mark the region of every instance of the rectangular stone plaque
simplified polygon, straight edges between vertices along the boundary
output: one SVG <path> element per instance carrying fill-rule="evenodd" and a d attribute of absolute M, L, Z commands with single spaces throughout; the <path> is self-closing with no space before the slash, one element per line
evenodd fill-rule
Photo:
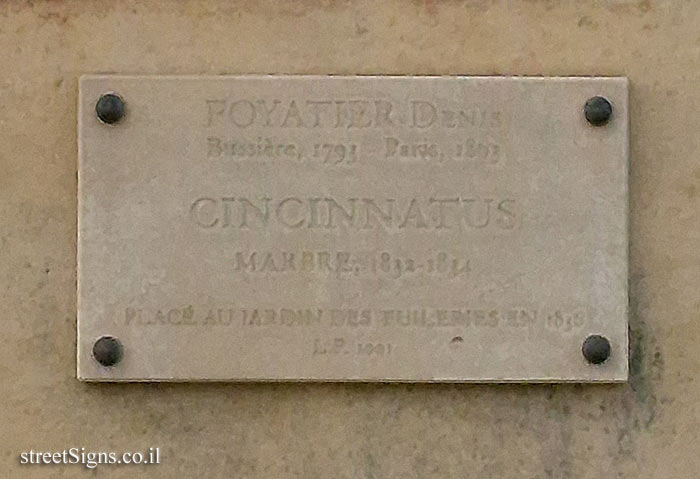
<path fill-rule="evenodd" d="M 627 379 L 628 251 L 628 86 L 625 78 L 232 76 L 210 77 L 95 76 L 81 78 L 79 108 L 78 265 L 78 378 L 93 381 L 337 381 L 496 382 L 623 381 Z M 110 91 L 125 100 L 125 116 L 111 125 L 101 122 L 95 112 L 99 98 Z M 614 110 L 609 123 L 597 127 L 587 123 L 583 104 L 593 96 L 604 96 Z M 583 357 L 582 344 L 591 334 L 607 337 L 612 352 L 603 364 L 592 364 Z M 92 346 L 103 336 L 118 338 L 122 359 L 111 367 L 98 363 Z"/>

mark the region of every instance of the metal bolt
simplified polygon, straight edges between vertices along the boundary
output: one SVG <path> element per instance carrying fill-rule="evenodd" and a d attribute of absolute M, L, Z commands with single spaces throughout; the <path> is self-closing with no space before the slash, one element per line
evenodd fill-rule
<path fill-rule="evenodd" d="M 123 99 L 118 95 L 114 93 L 106 93 L 100 97 L 96 105 L 96 112 L 99 119 L 106 124 L 114 124 L 121 120 L 125 113 L 125 107 Z"/>
<path fill-rule="evenodd" d="M 94 344 L 92 350 L 92 354 L 96 361 L 105 367 L 109 367 L 114 365 L 121 361 L 123 354 L 123 349 L 121 343 L 117 338 L 109 336 L 102 336 Z"/>
<path fill-rule="evenodd" d="M 608 339 L 600 335 L 591 335 L 583 342 L 582 351 L 584 357 L 589 363 L 598 365 L 604 363 L 609 357 L 611 353 L 611 346 Z"/>
<path fill-rule="evenodd" d="M 586 101 L 584 108 L 585 119 L 593 126 L 602 126 L 609 122 L 612 115 L 612 105 L 607 99 L 601 96 L 594 96 Z"/>

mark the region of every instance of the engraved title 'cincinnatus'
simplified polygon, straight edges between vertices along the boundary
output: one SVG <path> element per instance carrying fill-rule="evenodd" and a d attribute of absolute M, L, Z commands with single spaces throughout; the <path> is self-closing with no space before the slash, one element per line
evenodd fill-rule
<path fill-rule="evenodd" d="M 257 198 L 231 196 L 227 197 L 200 197 L 192 201 L 189 212 L 192 223 L 201 228 L 230 228 L 253 229 L 276 227 L 291 229 L 311 228 L 332 230 L 337 228 L 354 230 L 461 229 L 485 228 L 514 229 L 518 219 L 516 200 L 505 198 L 442 197 L 417 197 L 404 199 L 359 197 L 342 199 L 327 197 L 301 197 L 291 196 L 280 198 L 261 197 Z"/>

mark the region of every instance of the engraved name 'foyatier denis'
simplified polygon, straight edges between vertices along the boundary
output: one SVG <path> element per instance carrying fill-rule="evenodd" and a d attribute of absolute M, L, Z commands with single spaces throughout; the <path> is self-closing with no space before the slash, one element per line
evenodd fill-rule
<path fill-rule="evenodd" d="M 201 228 L 234 228 L 253 229 L 275 227 L 294 229 L 304 228 L 329 229 L 343 228 L 352 230 L 461 229 L 482 229 L 487 227 L 505 230 L 513 229 L 518 223 L 517 204 L 515 200 L 506 198 L 448 197 L 416 197 L 403 199 L 387 198 L 352 198 L 310 197 L 258 198 L 232 196 L 228 197 L 199 197 L 192 201 L 189 212 L 192 223 Z"/>

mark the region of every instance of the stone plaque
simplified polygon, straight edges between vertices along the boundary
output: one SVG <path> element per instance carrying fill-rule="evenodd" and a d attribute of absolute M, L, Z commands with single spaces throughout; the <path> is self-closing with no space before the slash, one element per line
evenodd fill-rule
<path fill-rule="evenodd" d="M 627 377 L 628 87 L 625 78 L 229 76 L 217 77 L 163 77 L 95 75 L 81 78 L 79 108 L 78 304 L 78 378 L 99 381 L 346 381 L 485 382 L 624 381 Z"/>

